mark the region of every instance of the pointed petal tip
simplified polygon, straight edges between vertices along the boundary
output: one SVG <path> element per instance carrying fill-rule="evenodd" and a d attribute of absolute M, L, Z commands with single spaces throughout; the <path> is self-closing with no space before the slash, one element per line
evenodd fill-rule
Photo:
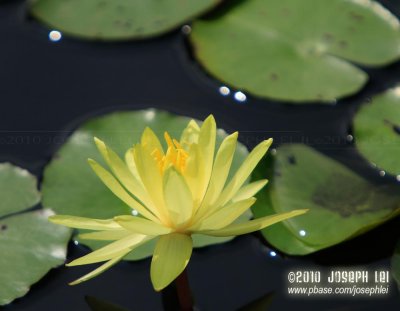
<path fill-rule="evenodd" d="M 204 124 L 211 123 L 212 127 L 216 127 L 216 121 L 213 115 L 211 114 L 204 120 Z"/>
<path fill-rule="evenodd" d="M 94 141 L 97 147 L 97 148 L 101 149 L 106 148 L 106 144 L 100 139 L 96 137 L 94 137 Z"/>
<path fill-rule="evenodd" d="M 91 158 L 88 158 L 87 161 L 90 165 L 94 165 L 98 163 L 93 159 Z"/>
<path fill-rule="evenodd" d="M 236 140 L 238 137 L 239 133 L 240 132 L 236 131 L 234 132 L 228 136 L 227 137 L 226 139 L 231 139 Z"/>
<path fill-rule="evenodd" d="M 270 146 L 271 146 L 273 142 L 273 138 L 269 138 L 269 139 L 263 141 L 264 144 L 269 147 Z"/>

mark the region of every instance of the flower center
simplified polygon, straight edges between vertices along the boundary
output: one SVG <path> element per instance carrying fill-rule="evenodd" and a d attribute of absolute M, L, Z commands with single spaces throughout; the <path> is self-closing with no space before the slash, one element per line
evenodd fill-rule
<path fill-rule="evenodd" d="M 186 166 L 186 161 L 189 155 L 187 151 L 183 149 L 179 142 L 175 139 L 171 139 L 170 135 L 165 131 L 164 136 L 168 146 L 167 151 L 164 156 L 162 151 L 157 148 L 153 150 L 152 155 L 157 162 L 162 175 L 166 169 L 172 165 L 181 173 L 184 173 Z"/>

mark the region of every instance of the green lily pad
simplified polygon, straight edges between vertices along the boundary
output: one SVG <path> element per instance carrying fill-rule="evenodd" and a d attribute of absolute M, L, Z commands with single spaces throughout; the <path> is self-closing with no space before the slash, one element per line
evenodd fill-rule
<path fill-rule="evenodd" d="M 22 211 L 40 202 L 40 195 L 37 189 L 37 182 L 35 177 L 30 174 L 27 170 L 14 166 L 8 163 L 0 163 L 0 195 L 1 199 L 0 208 L 0 217 L 10 214 Z"/>
<path fill-rule="evenodd" d="M 43 277 L 50 269 L 64 263 L 66 255 L 66 248 L 70 235 L 70 230 L 47 222 L 47 217 L 53 213 L 49 210 L 39 210 L 28 212 L 21 212 L 24 210 L 37 204 L 40 200 L 40 196 L 37 190 L 35 178 L 25 170 L 6 163 L 0 165 L 0 190 L 2 199 L 0 205 L 0 305 L 5 305 L 17 298 L 23 296 L 29 291 L 29 287 Z"/>
<path fill-rule="evenodd" d="M 400 54 L 400 36 L 398 20 L 377 2 L 366 0 L 248 0 L 238 1 L 230 9 L 209 19 L 198 20 L 193 23 L 190 39 L 193 46 L 195 55 L 209 73 L 224 82 L 257 96 L 296 102 L 330 102 L 342 97 L 355 93 L 362 88 L 368 78 L 366 74 L 351 63 L 369 66 L 385 65 L 399 58 Z"/>
<path fill-rule="evenodd" d="M 374 97 L 371 102 L 361 107 L 354 120 L 354 133 L 356 146 L 363 156 L 383 170 L 391 174 L 400 176 L 400 86 Z"/>
<path fill-rule="evenodd" d="M 31 4 L 31 14 L 39 20 L 51 27 L 70 35 L 86 39 L 97 40 L 123 40 L 145 38 L 163 34 L 173 29 L 190 20 L 194 17 L 205 12 L 217 4 L 222 0 L 148 0 L 144 1 L 138 0 L 87 0 L 83 1 L 79 0 L 33 0 Z"/>
<path fill-rule="evenodd" d="M 293 255 L 304 255 L 339 243 L 362 233 L 384 222 L 400 213 L 400 191 L 397 185 L 376 186 L 365 180 L 343 165 L 304 145 L 294 144 L 280 147 L 267 168 L 265 163 L 257 168 L 257 174 L 263 174 L 271 178 L 270 183 L 266 190 L 262 190 L 253 209 L 254 217 L 260 217 L 273 212 L 285 212 L 297 209 L 311 209 L 308 213 L 262 230 L 262 233 L 271 244 L 283 252 Z"/>
<path fill-rule="evenodd" d="M 178 138 L 190 119 L 160 111 L 150 109 L 141 111 L 117 112 L 92 119 L 77 129 L 57 153 L 45 170 L 42 187 L 43 199 L 43 205 L 52 209 L 58 214 L 72 215 L 95 218 L 111 218 L 117 215 L 130 214 L 132 210 L 108 190 L 92 171 L 87 162 L 87 158 L 93 158 L 106 165 L 97 150 L 93 140 L 94 135 L 105 142 L 121 156 L 135 143 L 139 141 L 144 128 L 149 126 L 160 138 L 166 130 L 174 137 Z M 155 242 L 149 242 L 137 248 L 124 259 L 129 260 L 135 260 L 145 258 L 152 255 Z M 206 237 L 194 236 L 194 246 L 198 247 L 230 241 L 232 237 L 226 238 Z M 241 164 L 248 154 L 246 147 L 238 142 L 238 144 L 232 165 L 231 175 Z M 94 249 L 104 246 L 104 242 L 81 240 L 80 242 Z M 227 134 L 222 130 L 217 130 L 217 137 L 218 145 Z M 253 215 L 249 212 L 243 215 L 241 220 L 249 220 Z"/>
<path fill-rule="evenodd" d="M 399 289 L 400 291 L 400 241 L 398 242 L 396 246 L 391 262 L 392 277 L 394 278 L 397 283 Z"/>

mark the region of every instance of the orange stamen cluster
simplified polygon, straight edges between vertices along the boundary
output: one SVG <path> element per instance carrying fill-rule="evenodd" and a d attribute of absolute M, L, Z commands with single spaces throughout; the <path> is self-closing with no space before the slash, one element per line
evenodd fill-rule
<path fill-rule="evenodd" d="M 170 135 L 165 131 L 164 136 L 168 146 L 167 151 L 164 156 L 162 151 L 156 148 L 152 153 L 152 155 L 158 163 L 159 169 L 162 174 L 166 169 L 172 165 L 181 173 L 183 173 L 185 169 L 186 165 L 186 161 L 188 157 L 188 153 L 187 153 L 176 139 L 171 139 Z"/>

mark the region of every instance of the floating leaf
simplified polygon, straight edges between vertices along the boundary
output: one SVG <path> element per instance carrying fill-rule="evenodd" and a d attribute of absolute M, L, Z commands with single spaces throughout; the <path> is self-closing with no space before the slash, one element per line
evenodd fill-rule
<path fill-rule="evenodd" d="M 398 242 L 395 248 L 395 251 L 392 258 L 391 263 L 392 276 L 395 280 L 397 283 L 399 289 L 400 291 L 400 241 Z"/>
<path fill-rule="evenodd" d="M 260 217 L 273 212 L 285 212 L 297 209 L 311 209 L 307 214 L 283 222 L 262 230 L 262 233 L 271 244 L 285 253 L 296 255 L 308 254 L 339 243 L 364 232 L 395 216 L 400 213 L 400 193 L 398 185 L 389 185 L 379 186 L 371 184 L 341 164 L 304 145 L 296 144 L 281 146 L 273 158 L 269 159 L 272 165 L 265 163 L 257 168 L 257 174 L 264 174 L 264 176 L 272 176 L 269 186 L 262 191 L 253 209 L 254 216 Z"/>
<path fill-rule="evenodd" d="M 365 158 L 375 164 L 380 168 L 391 174 L 400 176 L 400 86 L 374 97 L 371 102 L 361 107 L 354 120 L 354 133 L 356 146 Z"/>
<path fill-rule="evenodd" d="M 37 190 L 35 178 L 25 170 L 6 163 L 0 165 L 0 191 L 1 195 L 0 212 L 0 305 L 6 305 L 16 298 L 21 297 L 29 291 L 29 287 L 43 277 L 50 269 L 63 263 L 66 255 L 66 245 L 70 236 L 68 229 L 49 223 L 46 218 L 53 212 L 49 210 L 39 210 L 22 213 L 20 212 L 38 203 L 40 196 Z"/>
<path fill-rule="evenodd" d="M 37 189 L 37 182 L 35 177 L 30 174 L 27 170 L 14 166 L 8 163 L 0 163 L 0 196 L 1 200 L 0 205 L 0 217 L 10 214 L 19 212 L 24 210 L 28 207 L 34 206 L 36 204 L 40 201 L 40 195 Z"/>
<path fill-rule="evenodd" d="M 33 0 L 31 6 L 31 12 L 34 17 L 51 27 L 70 35 L 93 40 L 124 40 L 151 37 L 165 33 L 177 27 L 196 16 L 205 12 L 217 4 L 222 0 L 148 0 L 144 1 L 140 0 L 87 0 L 83 1 L 79 0 Z"/>
<path fill-rule="evenodd" d="M 235 1 L 236 5 L 229 10 L 210 19 L 194 21 L 190 38 L 197 58 L 208 71 L 217 78 L 239 89 L 245 90 L 257 96 L 290 101 L 329 102 L 341 97 L 355 93 L 362 88 L 367 79 L 367 75 L 351 63 L 369 66 L 385 65 L 399 58 L 400 54 L 400 36 L 398 20 L 377 2 L 366 0 L 250 0 L 246 1 Z"/>
<path fill-rule="evenodd" d="M 45 170 L 42 188 L 44 206 L 51 208 L 58 214 L 64 214 L 95 218 L 111 218 L 117 215 L 130 214 L 132 210 L 108 190 L 93 172 L 87 163 L 87 157 L 93 158 L 105 165 L 96 148 L 93 138 L 95 136 L 101 139 L 121 156 L 135 143 L 139 141 L 143 130 L 148 125 L 159 137 L 167 130 L 174 137 L 178 138 L 190 119 L 155 110 L 144 110 L 134 112 L 117 112 L 90 120 L 77 129 L 59 151 Z M 140 247 L 124 258 L 130 260 L 141 259 L 152 255 L 154 243 L 150 242 Z M 226 238 L 205 237 L 194 236 L 194 247 L 204 246 L 229 241 L 232 237 Z M 247 156 L 248 152 L 244 146 L 238 143 L 232 166 L 232 171 L 236 170 Z M 80 242 L 96 249 L 105 244 L 103 241 L 81 241 Z M 227 135 L 223 130 L 217 130 L 218 144 Z M 252 216 L 250 212 L 243 215 L 240 220 L 248 220 Z"/>

